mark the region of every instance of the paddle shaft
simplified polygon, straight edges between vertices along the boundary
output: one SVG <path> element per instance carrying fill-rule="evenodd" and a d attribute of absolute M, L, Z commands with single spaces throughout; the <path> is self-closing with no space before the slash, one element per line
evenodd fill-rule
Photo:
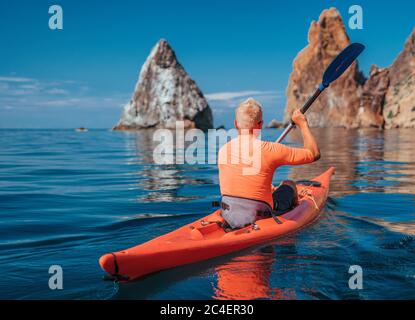
<path fill-rule="evenodd" d="M 303 114 L 305 114 L 312 104 L 317 98 L 325 88 L 324 86 L 320 85 L 316 90 L 314 94 L 309 98 L 300 110 Z M 291 121 L 289 125 L 287 126 L 283 132 L 276 141 L 278 143 L 282 142 L 282 141 L 288 134 L 294 127 L 295 129 L 295 124 Z"/>

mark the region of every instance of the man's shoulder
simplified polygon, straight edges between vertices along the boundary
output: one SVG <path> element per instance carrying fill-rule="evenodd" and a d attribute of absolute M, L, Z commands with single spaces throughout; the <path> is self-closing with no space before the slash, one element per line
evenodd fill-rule
<path fill-rule="evenodd" d="M 261 149 L 269 151 L 276 151 L 281 145 L 280 143 L 276 142 L 257 139 L 253 141 L 255 145 L 260 144 Z M 226 150 L 230 150 L 234 147 L 239 146 L 244 143 L 244 139 L 233 138 L 233 139 L 224 144 L 219 148 L 219 152 L 223 152 Z M 252 139 L 250 143 L 251 145 L 252 143 Z"/>
<path fill-rule="evenodd" d="M 237 139 L 239 138 L 235 137 L 237 138 L 234 138 L 228 141 L 221 146 L 220 146 L 219 150 L 226 149 L 236 143 L 237 143 Z"/>
<path fill-rule="evenodd" d="M 231 141 L 229 141 L 223 144 L 224 145 L 219 146 L 219 152 L 220 152 L 226 149 L 226 147 L 227 149 Z"/>
<path fill-rule="evenodd" d="M 272 151 L 276 151 L 281 145 L 281 144 L 277 142 L 261 140 L 261 145 L 262 149 Z"/>
<path fill-rule="evenodd" d="M 232 140 L 229 141 L 219 147 L 219 149 L 218 154 L 220 158 L 222 156 L 232 149 L 231 145 L 232 141 Z"/>

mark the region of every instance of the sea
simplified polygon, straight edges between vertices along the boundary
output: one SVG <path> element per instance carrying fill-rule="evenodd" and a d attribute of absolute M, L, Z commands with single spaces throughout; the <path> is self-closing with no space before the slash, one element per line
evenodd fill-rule
<path fill-rule="evenodd" d="M 103 281 L 104 274 L 97 261 L 102 254 L 131 247 L 168 232 L 210 213 L 212 209 L 212 202 L 219 199 L 218 169 L 214 163 L 176 164 L 157 164 L 154 160 L 154 131 L 118 132 L 97 129 L 84 132 L 69 130 L 12 129 L 0 131 L 0 262 L 2 273 L 0 280 L 0 299 L 265 299 L 415 299 L 415 131 L 410 129 L 379 130 L 375 129 L 347 130 L 346 129 L 313 129 L 323 157 L 317 162 L 309 165 L 278 168 L 273 179 L 275 184 L 284 179 L 310 179 L 334 165 L 336 172 L 331 183 L 328 201 L 319 218 L 306 228 L 268 243 L 229 255 L 156 273 L 130 283 Z M 264 140 L 275 140 L 282 130 L 266 128 L 261 135 Z M 301 145 L 301 136 L 295 131 L 284 143 L 294 146 Z M 56 282 L 56 269 L 61 274 L 60 283 Z"/>

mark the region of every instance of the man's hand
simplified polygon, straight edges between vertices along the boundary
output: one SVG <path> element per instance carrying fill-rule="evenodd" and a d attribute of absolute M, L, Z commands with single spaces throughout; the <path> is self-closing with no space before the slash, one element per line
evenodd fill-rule
<path fill-rule="evenodd" d="M 304 114 L 302 113 L 301 113 L 300 109 L 298 109 L 294 111 L 292 116 L 292 120 L 299 128 L 306 127 L 308 124 L 307 120 Z"/>
<path fill-rule="evenodd" d="M 292 116 L 292 121 L 298 126 L 301 131 L 303 137 L 304 143 L 304 148 L 309 150 L 313 154 L 314 160 L 315 161 L 319 159 L 320 157 L 320 151 L 314 137 L 311 132 L 306 118 L 304 114 L 303 115 L 299 109 L 298 109 L 296 110 L 295 110 Z"/>

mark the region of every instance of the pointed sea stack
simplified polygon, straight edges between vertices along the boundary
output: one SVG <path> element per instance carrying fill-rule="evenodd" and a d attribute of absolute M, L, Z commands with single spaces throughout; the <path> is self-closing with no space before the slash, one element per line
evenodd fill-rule
<path fill-rule="evenodd" d="M 193 80 L 191 79 L 177 59 L 173 50 L 166 40 L 161 39 L 152 50 L 140 72 L 139 79 L 136 85 L 135 90 L 131 99 L 124 108 L 121 118 L 117 125 L 112 129 L 117 130 L 131 130 L 151 128 L 163 128 L 174 129 L 177 121 L 184 121 L 185 128 L 199 128 L 203 130 L 213 128 L 213 119 L 211 110 L 201 91 Z"/>

